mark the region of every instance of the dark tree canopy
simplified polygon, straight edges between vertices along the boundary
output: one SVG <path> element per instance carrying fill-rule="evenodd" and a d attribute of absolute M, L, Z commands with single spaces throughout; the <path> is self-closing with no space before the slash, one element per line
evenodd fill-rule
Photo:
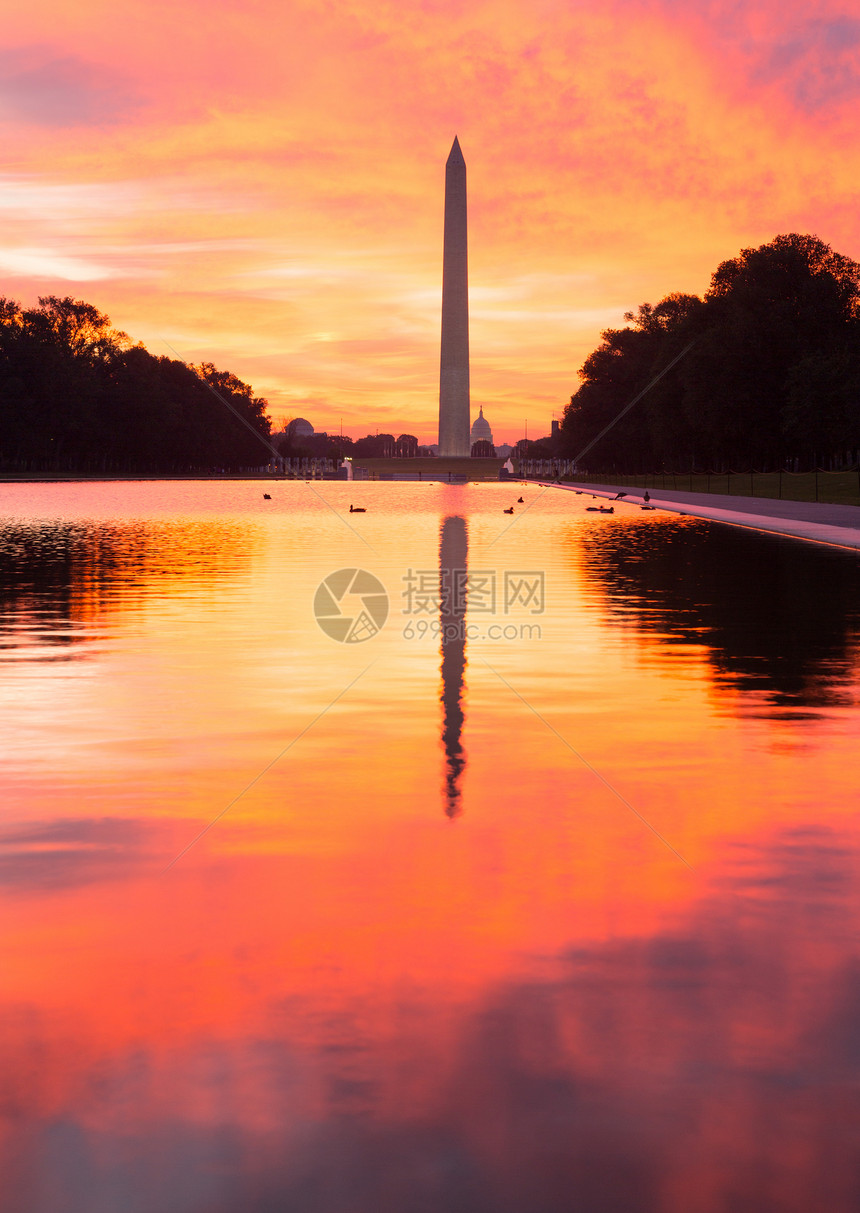
<path fill-rule="evenodd" d="M 787 459 L 806 466 L 860 448 L 860 266 L 812 235 L 788 234 L 757 248 L 749 248 L 717 267 L 704 299 L 679 293 L 624 314 L 629 327 L 603 331 L 601 344 L 586 360 L 579 373 L 582 383 L 565 411 L 561 434 L 566 455 L 574 458 L 691 342 L 691 348 L 587 454 L 586 465 L 596 471 L 645 471 L 660 468 L 782 466 Z"/>
<path fill-rule="evenodd" d="M 409 434 L 402 434 L 397 437 L 395 450 L 398 457 L 405 458 L 413 458 L 417 456 L 419 443 L 416 436 Z"/>
<path fill-rule="evenodd" d="M 392 434 L 377 434 L 358 439 L 354 444 L 354 452 L 357 456 L 369 458 L 393 458 L 396 452 L 396 440 Z"/>
<path fill-rule="evenodd" d="M 178 360 L 154 356 L 110 325 L 109 319 L 90 304 L 68 297 L 44 296 L 36 308 L 24 309 L 15 301 L 0 297 L 0 467 L 17 468 L 166 473 L 257 466 L 269 462 L 265 444 L 270 428 L 264 399 L 254 396 L 253 390 L 230 372 L 217 370 L 210 362 L 193 368 Z"/>

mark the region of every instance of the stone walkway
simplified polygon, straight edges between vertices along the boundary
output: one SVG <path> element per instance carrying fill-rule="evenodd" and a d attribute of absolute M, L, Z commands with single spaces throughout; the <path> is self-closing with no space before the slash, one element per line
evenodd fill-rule
<path fill-rule="evenodd" d="M 650 504 L 659 509 L 739 526 L 792 536 L 810 541 L 860 549 L 860 506 L 848 506 L 823 503 L 810 503 L 755 497 L 748 497 L 654 489 L 649 489 Z M 574 483 L 553 485 L 559 490 L 613 499 L 618 492 L 626 494 L 622 501 L 637 508 L 643 503 L 643 489 L 627 489 L 622 486 L 581 484 Z"/>

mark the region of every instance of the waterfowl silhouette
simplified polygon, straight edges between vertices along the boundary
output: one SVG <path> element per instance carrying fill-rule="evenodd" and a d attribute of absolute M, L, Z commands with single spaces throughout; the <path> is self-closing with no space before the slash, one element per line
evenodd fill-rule
<path fill-rule="evenodd" d="M 518 503 L 524 503 L 524 499 L 521 497 L 518 498 Z"/>
<path fill-rule="evenodd" d="M 350 513 L 363 513 L 367 511 L 364 507 L 355 507 L 351 503 L 350 508 Z"/>
<path fill-rule="evenodd" d="M 512 506 L 503 511 L 504 513 L 509 514 L 513 514 L 514 512 L 514 507 Z"/>
<path fill-rule="evenodd" d="M 271 500 L 271 495 L 267 493 L 263 493 L 263 498 L 267 500 Z"/>

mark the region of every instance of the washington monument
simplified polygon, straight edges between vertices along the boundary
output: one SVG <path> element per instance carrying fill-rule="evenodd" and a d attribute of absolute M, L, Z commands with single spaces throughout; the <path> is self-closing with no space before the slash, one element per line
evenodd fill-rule
<path fill-rule="evenodd" d="M 439 414 L 439 456 L 470 457 L 470 440 L 469 323 L 468 302 L 467 217 L 466 167 L 459 143 L 455 137 L 446 165 L 443 265 Z"/>

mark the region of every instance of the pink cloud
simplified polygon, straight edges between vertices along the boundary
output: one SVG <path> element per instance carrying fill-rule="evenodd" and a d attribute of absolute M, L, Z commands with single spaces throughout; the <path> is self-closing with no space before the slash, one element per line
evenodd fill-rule
<path fill-rule="evenodd" d="M 493 425 L 520 423 L 523 396 L 542 412 L 570 396 L 578 367 L 612 316 L 674 290 L 703 291 L 718 262 L 783 230 L 812 230 L 851 256 L 860 250 L 854 202 L 860 155 L 848 140 L 860 24 L 835 3 L 771 2 L 747 6 L 720 0 L 691 8 L 662 0 L 570 5 L 559 0 L 412 3 L 258 3 L 242 8 L 183 1 L 169 10 L 134 0 L 119 15 L 107 5 L 78 11 L 52 7 L 52 46 L 44 48 L 45 13 L 20 10 L 9 20 L 8 45 L 38 46 L 41 57 L 3 59 L 18 91 L 1 118 L 8 163 L 49 201 L 32 212 L 15 211 L 0 243 L 20 294 L 45 292 L 44 281 L 26 273 L 26 256 L 65 267 L 106 266 L 110 275 L 81 289 L 121 327 L 149 343 L 165 326 L 254 382 L 262 375 L 273 397 L 339 401 L 402 411 L 406 430 L 436 411 L 443 163 L 457 132 L 468 163 L 475 398 L 499 409 Z M 85 214 L 61 202 L 64 190 L 103 200 Z M 46 76 L 49 61 L 67 65 L 52 83 Z M 64 97 L 76 137 L 62 125 Z M 388 342 L 390 360 L 374 354 Z"/>

